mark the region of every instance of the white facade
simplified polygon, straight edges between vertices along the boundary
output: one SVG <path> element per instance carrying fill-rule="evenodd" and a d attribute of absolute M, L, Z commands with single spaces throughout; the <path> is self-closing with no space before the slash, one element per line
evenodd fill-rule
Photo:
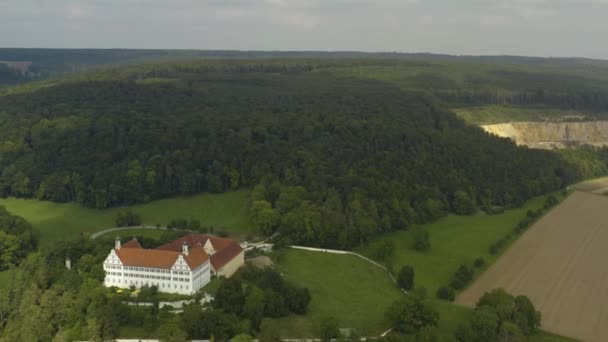
<path fill-rule="evenodd" d="M 157 286 L 160 292 L 175 293 L 189 295 L 196 293 L 200 289 L 210 282 L 210 274 L 211 276 L 209 258 L 194 270 L 189 267 L 182 254 L 180 254 L 171 268 L 158 268 L 131 266 L 126 266 L 125 267 L 113 248 L 103 264 L 103 267 L 106 274 L 104 282 L 104 286 L 109 287 L 129 288 L 133 286 L 140 289 L 143 286 Z"/>

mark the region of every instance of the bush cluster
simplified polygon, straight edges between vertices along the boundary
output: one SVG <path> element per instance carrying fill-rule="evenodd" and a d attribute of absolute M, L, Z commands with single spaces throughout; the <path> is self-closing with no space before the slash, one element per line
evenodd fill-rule
<path fill-rule="evenodd" d="M 258 330 L 264 317 L 284 317 L 290 313 L 299 314 L 306 314 L 311 297 L 307 288 L 297 286 L 284 280 L 279 273 L 269 268 L 260 270 L 252 266 L 246 266 L 230 279 L 224 280 L 218 290 L 213 303 L 215 308 L 228 314 L 232 314 L 244 320 L 248 320 L 254 330 Z"/>
<path fill-rule="evenodd" d="M 449 284 L 445 286 L 439 288 L 436 294 L 437 298 L 450 301 L 453 301 L 455 298 L 456 291 L 464 289 L 474 278 L 475 272 L 475 268 L 481 268 L 485 264 L 485 260 L 479 256 L 473 263 L 474 267 L 464 264 L 460 265 L 459 267 L 453 275 L 451 280 Z"/>
<path fill-rule="evenodd" d="M 468 321 L 458 327 L 454 335 L 457 340 L 462 342 L 477 341 L 525 341 L 527 336 L 534 334 L 540 326 L 541 320 L 541 315 L 535 308 L 530 299 L 524 296 L 519 296 L 515 297 L 509 294 L 502 289 L 495 289 L 490 292 L 485 294 L 479 301 L 473 314 Z"/>
<path fill-rule="evenodd" d="M 122 211 L 118 213 L 115 219 L 115 223 L 117 227 L 125 227 L 138 226 L 142 224 L 142 219 L 140 214 L 136 213 L 135 213 L 131 210 L 125 210 L 127 211 Z"/>

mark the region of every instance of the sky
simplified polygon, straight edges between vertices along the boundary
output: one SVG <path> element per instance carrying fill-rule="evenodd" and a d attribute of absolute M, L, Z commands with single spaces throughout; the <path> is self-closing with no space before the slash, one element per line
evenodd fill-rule
<path fill-rule="evenodd" d="M 0 47 L 89 48 L 131 48 L 263 50 L 300 50 L 394 52 L 427 52 L 463 55 L 513 55 L 567 57 L 573 56 L 608 59 L 608 0 L 80 0 L 0 0 Z"/>

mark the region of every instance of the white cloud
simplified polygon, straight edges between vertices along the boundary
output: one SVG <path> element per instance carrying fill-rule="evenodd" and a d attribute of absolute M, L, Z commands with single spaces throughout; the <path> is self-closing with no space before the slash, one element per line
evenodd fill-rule
<path fill-rule="evenodd" d="M 608 57 L 608 47 L 601 43 L 608 32 L 607 8 L 608 0 L 306 0 L 1 0 L 0 33 L 0 46 L 166 48 L 308 50 L 425 51 L 464 54 L 496 54 L 577 55 Z"/>
<path fill-rule="evenodd" d="M 303 13 L 290 13 L 285 15 L 280 18 L 280 22 L 285 25 L 289 27 L 300 29 L 305 29 L 310 30 L 318 27 L 320 23 L 319 17 Z"/>
<path fill-rule="evenodd" d="M 91 16 L 91 13 L 87 6 L 81 3 L 72 3 L 66 6 L 66 14 L 68 18 L 73 19 L 85 19 Z"/>

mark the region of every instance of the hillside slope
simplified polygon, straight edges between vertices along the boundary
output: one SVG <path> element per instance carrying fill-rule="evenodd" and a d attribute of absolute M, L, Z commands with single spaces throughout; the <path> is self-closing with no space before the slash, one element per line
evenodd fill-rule
<path fill-rule="evenodd" d="M 476 127 L 468 126 L 431 97 L 370 77 L 337 76 L 336 70 L 355 70 L 359 66 L 387 62 L 338 60 L 290 60 L 262 61 L 221 61 L 143 66 L 111 70 L 17 88 L 0 95 L 0 169 L 0 192 L 3 196 L 32 197 L 60 202 L 75 201 L 89 207 L 102 208 L 206 191 L 217 192 L 253 185 L 254 217 L 265 233 L 270 234 L 280 225 L 284 236 L 301 243 L 346 247 L 359 244 L 373 234 L 433 220 L 450 211 L 466 211 L 472 204 L 514 206 L 533 196 L 555 190 L 581 177 L 576 169 L 550 152 L 519 149 L 509 140 L 492 137 Z"/>

